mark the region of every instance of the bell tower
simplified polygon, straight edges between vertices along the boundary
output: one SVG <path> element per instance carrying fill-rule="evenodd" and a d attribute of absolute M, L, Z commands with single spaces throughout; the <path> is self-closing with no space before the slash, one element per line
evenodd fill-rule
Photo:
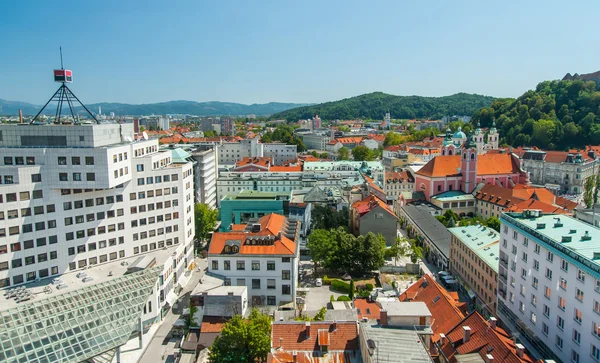
<path fill-rule="evenodd" d="M 477 127 L 474 134 L 474 139 L 477 149 L 478 154 L 483 154 L 484 152 L 484 135 L 481 129 L 480 124 L 478 121 L 477 126 Z"/>
<path fill-rule="evenodd" d="M 477 168 L 478 154 L 477 143 L 476 145 L 474 134 L 471 132 L 465 145 L 463 152 L 461 156 L 461 172 L 463 180 L 463 186 L 462 190 L 467 193 L 472 193 L 476 186 L 477 176 Z"/>
<path fill-rule="evenodd" d="M 495 119 L 494 119 L 488 135 L 487 140 L 488 148 L 492 150 L 496 150 L 498 149 L 499 139 L 499 134 L 496 128 Z"/>

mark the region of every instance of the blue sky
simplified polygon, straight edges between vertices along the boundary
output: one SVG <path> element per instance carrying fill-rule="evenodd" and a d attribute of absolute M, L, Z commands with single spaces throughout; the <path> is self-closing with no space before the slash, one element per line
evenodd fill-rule
<path fill-rule="evenodd" d="M 600 70 L 600 50 L 597 27 L 600 1 L 423 1 L 228 1 L 103 0 L 99 1 L 0 1 L 0 99 L 44 103 L 58 87 L 52 81 L 52 69 L 60 67 L 58 48 L 62 44 L 66 68 L 74 70 L 73 90 L 84 103 L 104 102 L 145 103 L 171 100 L 228 101 L 245 103 L 284 102 L 324 102 L 376 91 L 400 95 L 442 96 L 460 92 L 476 93 L 502 97 L 516 97 L 543 80 L 560 78 L 567 72 L 587 73 Z"/>

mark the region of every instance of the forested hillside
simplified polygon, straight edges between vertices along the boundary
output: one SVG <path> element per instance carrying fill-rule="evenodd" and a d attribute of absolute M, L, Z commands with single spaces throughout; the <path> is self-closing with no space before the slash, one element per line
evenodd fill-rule
<path fill-rule="evenodd" d="M 378 120 L 382 120 L 386 112 L 390 112 L 393 119 L 438 119 L 444 116 L 463 115 L 471 115 L 477 110 L 492 104 L 493 97 L 462 93 L 443 97 L 399 96 L 376 92 L 346 99 L 314 105 L 296 108 L 272 115 L 270 119 L 284 119 L 291 121 L 310 118 L 318 114 L 320 118 L 326 120 L 364 118 Z"/>
<path fill-rule="evenodd" d="M 593 81 L 572 80 L 546 81 L 538 84 L 535 90 L 531 90 L 516 99 L 497 99 L 489 106 L 474 113 L 472 121 L 475 125 L 480 120 L 482 128 L 491 126 L 493 118 L 497 119 L 496 124 L 501 136 L 501 142 L 513 146 L 536 146 L 540 148 L 549 149 L 565 150 L 569 148 L 583 147 L 587 144 L 600 145 L 600 86 Z"/>

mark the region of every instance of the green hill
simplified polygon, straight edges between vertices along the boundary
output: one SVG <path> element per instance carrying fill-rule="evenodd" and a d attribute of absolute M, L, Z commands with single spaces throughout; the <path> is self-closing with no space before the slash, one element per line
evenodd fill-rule
<path fill-rule="evenodd" d="M 296 108 L 271 115 L 271 119 L 284 119 L 291 121 L 310 118 L 318 114 L 320 118 L 327 120 L 364 118 L 382 120 L 386 112 L 390 112 L 393 119 L 438 119 L 444 116 L 461 115 L 470 115 L 478 109 L 491 105 L 494 99 L 493 97 L 462 93 L 449 96 L 439 97 L 405 96 L 397 96 L 379 92 L 375 92 L 341 100 L 314 105 Z"/>
<path fill-rule="evenodd" d="M 496 99 L 490 107 L 483 108 L 474 114 L 472 120 L 475 125 L 479 120 L 482 127 L 489 127 L 494 117 L 503 143 L 513 146 L 536 146 L 540 148 L 563 150 L 570 148 L 580 148 L 588 144 L 600 145 L 600 84 L 591 81 L 573 80 L 539 82 L 535 90 L 528 91 L 516 99 Z"/>

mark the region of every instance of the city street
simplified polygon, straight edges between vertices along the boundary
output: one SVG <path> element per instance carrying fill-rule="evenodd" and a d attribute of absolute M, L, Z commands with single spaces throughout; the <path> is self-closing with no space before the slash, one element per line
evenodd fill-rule
<path fill-rule="evenodd" d="M 196 258 L 196 262 L 198 266 L 194 271 L 186 286 L 184 286 L 177 301 L 164 317 L 164 320 L 139 360 L 138 363 L 149 363 L 164 362 L 169 359 L 167 349 L 172 346 L 167 338 L 172 328 L 173 324 L 180 316 L 184 309 L 189 307 L 189 298 L 192 291 L 196 286 L 198 282 L 204 275 L 205 269 L 207 265 L 207 259 Z"/>

